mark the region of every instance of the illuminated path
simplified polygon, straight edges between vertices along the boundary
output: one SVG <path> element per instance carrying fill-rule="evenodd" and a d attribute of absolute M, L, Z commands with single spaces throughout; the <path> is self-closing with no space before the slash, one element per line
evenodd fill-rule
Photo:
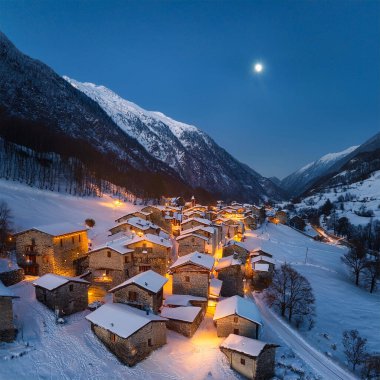
<path fill-rule="evenodd" d="M 260 310 L 262 318 L 264 322 L 264 328 L 272 330 L 270 332 L 277 336 L 289 347 L 318 375 L 327 380 L 355 380 L 359 379 L 351 373 L 345 370 L 329 358 L 309 345 L 298 333 L 291 328 L 278 316 L 273 312 L 257 297 L 250 296 L 254 298 L 257 305 Z"/>

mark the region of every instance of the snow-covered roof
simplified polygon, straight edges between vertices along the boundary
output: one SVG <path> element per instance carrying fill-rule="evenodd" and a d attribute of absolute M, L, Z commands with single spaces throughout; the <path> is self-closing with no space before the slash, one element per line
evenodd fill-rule
<path fill-rule="evenodd" d="M 176 294 L 169 296 L 165 299 L 164 304 L 164 305 L 179 306 L 191 306 L 191 301 L 207 302 L 207 299 L 203 297 L 194 296 L 190 295 L 181 295 Z"/>
<path fill-rule="evenodd" d="M 218 302 L 213 319 L 216 320 L 235 314 L 246 319 L 261 325 L 262 321 L 260 313 L 255 303 L 248 299 L 243 298 L 239 296 L 233 296 Z"/>
<path fill-rule="evenodd" d="M 224 257 L 219 259 L 215 265 L 214 269 L 217 271 L 218 271 L 225 268 L 236 265 L 241 265 L 241 261 L 238 259 L 234 258 L 234 254 L 230 256 Z"/>
<path fill-rule="evenodd" d="M 50 291 L 55 289 L 69 282 L 77 282 L 85 284 L 90 284 L 89 282 L 79 277 L 68 277 L 49 273 L 42 276 L 38 279 L 33 282 L 33 285 L 41 287 Z"/>
<path fill-rule="evenodd" d="M 249 355 L 250 356 L 255 357 L 259 356 L 259 355 L 267 344 L 267 343 L 254 339 L 243 336 L 232 334 L 230 334 L 222 343 L 220 346 L 222 348 L 228 349 Z"/>
<path fill-rule="evenodd" d="M 4 258 L 0 258 L 0 273 L 8 272 L 11 271 L 16 270 L 21 268 L 16 263 L 9 259 Z"/>
<path fill-rule="evenodd" d="M 0 279 L 0 297 L 10 297 L 14 298 L 15 296 L 13 292 L 3 284 L 3 283 Z"/>
<path fill-rule="evenodd" d="M 69 223 L 63 222 L 65 223 L 60 223 L 45 225 L 34 227 L 20 231 L 16 235 L 27 231 L 34 230 L 42 232 L 48 234 L 52 236 L 60 236 L 77 232 L 87 231 L 87 228 L 82 225 L 80 225 Z"/>
<path fill-rule="evenodd" d="M 258 247 L 256 248 L 251 251 L 250 252 L 250 256 L 260 256 L 260 255 L 268 257 L 268 256 L 272 257 L 273 256 L 272 254 L 265 251 L 260 247 Z"/>
<path fill-rule="evenodd" d="M 141 214 L 147 216 L 151 215 L 152 213 L 153 212 L 136 211 L 132 212 L 131 212 L 120 217 L 115 220 L 117 222 L 122 219 L 124 219 L 128 217 L 129 216 L 131 216 L 131 218 L 136 216 L 136 214 Z"/>
<path fill-rule="evenodd" d="M 152 321 L 165 321 L 165 319 L 157 315 L 151 313 L 147 314 L 145 311 L 137 309 L 121 303 L 107 303 L 85 317 L 86 319 L 95 324 L 123 338 L 127 338 Z"/>
<path fill-rule="evenodd" d="M 208 226 L 196 226 L 196 227 L 189 229 L 188 229 L 181 231 L 181 235 L 184 235 L 194 233 L 198 231 L 203 231 L 212 234 L 216 233 L 214 227 Z"/>
<path fill-rule="evenodd" d="M 256 263 L 260 261 L 262 261 L 266 263 L 275 264 L 275 260 L 272 258 L 266 256 L 258 255 L 260 256 L 255 256 L 251 258 L 251 263 Z"/>
<path fill-rule="evenodd" d="M 209 225 L 212 223 L 210 220 L 202 218 L 192 217 L 194 218 L 189 218 L 181 222 L 183 223 L 180 224 L 185 224 L 192 221 L 197 221 L 197 222 L 202 224 Z"/>
<path fill-rule="evenodd" d="M 110 290 L 109 292 L 113 292 L 122 288 L 130 284 L 135 284 L 141 287 L 146 289 L 151 292 L 156 293 L 162 289 L 162 288 L 168 280 L 168 279 L 152 270 L 150 270 L 141 273 L 127 280 Z"/>
<path fill-rule="evenodd" d="M 191 306 L 180 306 L 178 307 L 165 307 L 161 309 L 161 316 L 168 319 L 172 319 L 192 323 L 196 318 L 202 310 L 201 307 Z"/>
<path fill-rule="evenodd" d="M 94 252 L 102 249 L 107 248 L 111 249 L 123 255 L 135 251 L 126 247 L 126 244 L 132 239 L 129 237 L 123 236 L 123 237 L 116 239 L 94 247 L 90 254 Z"/>
<path fill-rule="evenodd" d="M 163 238 L 163 237 L 148 233 L 140 237 L 141 236 L 136 235 L 132 238 L 127 241 L 128 246 L 135 243 L 143 241 L 147 241 L 152 243 L 170 248 L 172 247 L 172 244 L 170 240 Z"/>
<path fill-rule="evenodd" d="M 225 245 L 226 246 L 230 246 L 234 245 L 242 248 L 248 251 L 249 251 L 249 250 L 246 245 L 242 242 L 237 241 L 233 239 L 229 240 Z"/>
<path fill-rule="evenodd" d="M 254 265 L 254 269 L 255 271 L 268 272 L 269 270 L 269 264 L 265 264 L 255 263 Z"/>
<path fill-rule="evenodd" d="M 210 281 L 209 294 L 213 297 L 219 297 L 220 295 L 221 290 L 223 282 L 223 281 L 216 278 L 212 278 Z"/>
<path fill-rule="evenodd" d="M 147 230 L 151 228 L 156 229 L 161 229 L 159 226 L 151 222 L 144 219 L 142 219 L 138 217 L 133 217 L 129 219 L 123 224 L 128 224 L 132 226 L 141 230 Z"/>
<path fill-rule="evenodd" d="M 190 236 L 201 238 L 203 240 L 207 241 L 210 239 L 206 237 L 207 236 L 197 234 L 195 233 L 188 233 L 190 234 L 185 233 L 187 234 L 182 234 L 177 237 L 176 238 L 177 242 L 179 240 L 181 240 L 185 238 L 192 237 Z"/>
<path fill-rule="evenodd" d="M 210 270 L 213 268 L 214 263 L 214 259 L 212 256 L 195 251 L 195 252 L 189 254 L 178 258 L 175 263 L 171 265 L 171 269 L 187 264 L 193 264 L 207 269 Z"/>

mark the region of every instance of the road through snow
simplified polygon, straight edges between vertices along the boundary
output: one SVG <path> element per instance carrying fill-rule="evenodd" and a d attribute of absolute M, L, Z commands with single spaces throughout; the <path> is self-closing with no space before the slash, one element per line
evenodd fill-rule
<path fill-rule="evenodd" d="M 264 328 L 270 328 L 272 335 L 279 338 L 289 347 L 318 375 L 327 380 L 358 380 L 355 376 L 341 367 L 326 356 L 312 347 L 295 331 L 291 328 L 267 307 L 261 299 L 252 295 L 261 313 L 262 318 L 264 322 Z"/>

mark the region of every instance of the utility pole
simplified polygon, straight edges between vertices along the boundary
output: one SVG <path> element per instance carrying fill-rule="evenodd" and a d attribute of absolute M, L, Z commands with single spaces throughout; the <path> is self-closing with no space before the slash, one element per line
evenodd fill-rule
<path fill-rule="evenodd" d="M 308 247 L 306 247 L 305 263 L 306 264 L 307 263 L 308 253 Z"/>

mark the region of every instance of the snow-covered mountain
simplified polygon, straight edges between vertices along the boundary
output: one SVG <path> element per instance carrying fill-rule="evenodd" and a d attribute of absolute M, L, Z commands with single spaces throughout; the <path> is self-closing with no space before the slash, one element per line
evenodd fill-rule
<path fill-rule="evenodd" d="M 333 166 L 354 151 L 359 146 L 354 146 L 339 152 L 326 154 L 319 159 L 308 164 L 286 177 L 280 182 L 280 186 L 286 190 L 289 193 L 293 195 L 298 195 L 304 192 L 320 178 L 326 175 Z"/>
<path fill-rule="evenodd" d="M 195 126 L 176 121 L 159 112 L 148 111 L 129 101 L 122 98 L 107 88 L 90 83 L 84 83 L 65 77 L 68 82 L 98 103 L 118 126 L 128 135 L 136 139 L 152 156 L 168 165 L 177 172 L 184 181 L 195 188 L 203 188 L 213 193 L 220 194 L 231 198 L 236 197 L 247 200 L 256 200 L 268 198 L 281 199 L 284 195 L 281 190 L 274 184 L 247 166 L 238 161 L 222 148 L 216 144 L 212 138 Z"/>
<path fill-rule="evenodd" d="M 175 121 L 158 112 L 149 112 L 125 100 L 103 87 L 65 80 L 45 64 L 22 53 L 0 31 L 0 136 L 4 141 L 28 148 L 39 153 L 50 152 L 58 154 L 65 160 L 72 159 L 78 160 L 85 165 L 84 173 L 91 172 L 96 177 L 125 187 L 140 196 L 152 196 L 175 194 L 189 196 L 194 193 L 209 199 L 221 198 L 255 202 L 269 197 L 279 199 L 283 194 L 274 184 L 234 158 L 218 145 L 207 135 L 195 127 Z M 16 153 L 12 161 L 22 160 L 22 153 Z"/>

